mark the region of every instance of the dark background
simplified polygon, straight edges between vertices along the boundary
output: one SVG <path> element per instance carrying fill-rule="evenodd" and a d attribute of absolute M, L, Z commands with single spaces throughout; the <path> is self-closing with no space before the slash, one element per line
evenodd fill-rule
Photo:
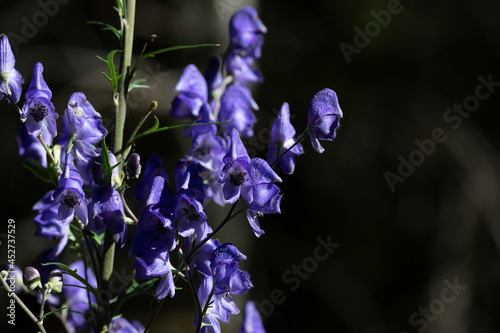
<path fill-rule="evenodd" d="M 265 155 L 271 121 L 284 100 L 289 103 L 295 128 L 299 134 L 307 125 L 307 106 L 313 94 L 326 87 L 336 90 L 345 117 L 334 142 L 324 142 L 324 154 L 314 152 L 308 140 L 304 142 L 306 153 L 298 159 L 295 175 L 283 177 L 282 215 L 262 217 L 261 224 L 267 234 L 255 239 L 244 217 L 231 222 L 218 239 L 234 243 L 249 258 L 240 266 L 251 273 L 255 288 L 246 295 L 233 297 L 243 310 L 243 300 L 252 299 L 264 306 L 264 321 L 267 332 L 499 332 L 500 262 L 498 256 L 500 231 L 500 168 L 498 118 L 499 91 L 492 92 L 455 130 L 442 118 L 446 111 L 474 95 L 482 77 L 500 83 L 500 24 L 498 18 L 500 3 L 492 0 L 466 1 L 402 1 L 386 26 L 375 30 L 348 62 L 339 45 L 343 42 L 355 47 L 356 27 L 363 31 L 375 19 L 371 11 L 386 10 L 390 1 L 312 1 L 270 0 L 257 3 L 260 16 L 268 30 L 259 67 L 266 81 L 252 87 L 259 107 L 256 139 L 247 145 L 260 157 Z M 54 8 L 50 18 L 18 46 L 16 67 L 25 78 L 24 89 L 28 86 L 35 61 L 44 63 L 44 77 L 53 91 L 53 101 L 61 117 L 71 92 L 83 91 L 103 117 L 105 125 L 111 130 L 111 88 L 101 74 L 107 68 L 94 55 L 104 56 L 118 45 L 111 33 L 85 23 L 90 20 L 119 24 L 110 1 L 71 1 Z M 138 55 L 150 33 L 160 36 L 150 50 L 181 44 L 222 43 L 221 47 L 179 51 L 161 55 L 142 64 L 138 75 L 147 77 L 152 89 L 131 94 L 129 103 L 128 134 L 153 99 L 159 102 L 158 116 L 162 124 L 177 123 L 168 114 L 175 85 L 183 68 L 192 62 L 202 69 L 208 56 L 221 54 L 227 46 L 227 23 L 232 12 L 247 3 L 240 0 L 142 1 L 138 1 L 134 55 Z M 49 188 L 20 166 L 15 135 L 19 122 L 15 111 L 1 100 L 2 163 L 1 230 L 6 233 L 8 218 L 16 220 L 16 263 L 22 267 L 34 264 L 39 253 L 55 243 L 30 236 L 34 231 L 32 206 Z M 167 302 L 153 328 L 154 332 L 193 332 L 192 320 L 195 308 L 186 285 L 184 290 Z M 136 149 L 144 159 L 154 151 L 163 157 L 170 176 L 175 162 L 189 150 L 190 142 L 177 130 L 139 141 Z M 43 8 L 38 1 L 1 2 L 0 9 L 0 31 L 26 37 L 25 22 L 32 22 Z M 401 158 L 406 159 L 419 148 L 414 142 L 428 139 L 437 127 L 447 136 L 392 192 L 383 174 L 390 172 L 397 174 Z M 146 298 L 138 298 L 124 308 L 124 317 L 146 323 L 154 308 Z M 341 244 L 325 261 L 318 262 L 313 259 L 319 238 Z M 17 307 L 15 331 L 35 331 L 28 318 Z M 209 219 L 215 227 L 228 210 L 209 205 Z M 452 282 L 468 287 L 447 304 L 441 301 L 454 295 L 445 289 Z M 131 268 L 126 249 L 119 252 L 119 267 Z M 230 326 L 223 325 L 223 332 L 234 332 L 242 316 L 233 316 Z M 306 276 L 288 272 L 304 263 L 309 272 Z M 1 327 L 7 327 L 4 304 L 7 298 L 2 296 Z M 50 331 L 60 331 L 56 321 L 46 320 Z M 418 313 L 431 306 L 427 319 Z M 417 323 L 408 322 L 415 311 Z M 293 284 L 283 276 L 296 277 Z M 269 307 L 270 298 L 279 304 Z M 24 296 L 33 308 L 37 305 Z"/>

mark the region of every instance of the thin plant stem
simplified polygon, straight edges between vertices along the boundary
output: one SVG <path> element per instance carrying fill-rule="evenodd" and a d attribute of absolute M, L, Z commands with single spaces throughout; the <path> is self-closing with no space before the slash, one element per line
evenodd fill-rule
<path fill-rule="evenodd" d="M 56 169 L 58 174 L 61 175 L 62 173 L 62 171 L 58 165 L 56 160 L 51 151 L 44 141 L 42 137 L 42 132 L 44 131 L 40 131 L 39 135 L 37 137 L 40 142 L 44 148 L 47 154 L 54 165 Z"/>
<path fill-rule="evenodd" d="M 122 41 L 123 51 L 121 55 L 121 59 L 119 73 L 121 76 L 118 82 L 118 94 L 116 103 L 114 136 L 113 147 L 117 160 L 121 160 L 121 154 L 123 143 L 123 134 L 126 115 L 127 99 L 128 88 L 130 77 L 130 69 L 132 56 L 135 16 L 136 0 L 125 0 L 125 16 L 122 20 Z"/>
<path fill-rule="evenodd" d="M 30 311 L 22 301 L 14 292 L 10 292 L 10 295 L 17 303 L 27 314 L 34 322 L 38 327 L 42 333 L 47 333 L 44 327 L 42 322 Z M 3 276 L 0 273 L 0 280 L 4 288 L 9 292 L 10 288 Z"/>
<path fill-rule="evenodd" d="M 198 322 L 197 326 L 196 333 L 198 333 L 201 331 L 202 321 L 203 317 L 206 313 L 207 312 L 210 305 L 210 301 L 213 295 L 215 290 L 214 285 L 207 299 L 207 301 L 204 307 L 202 312 L 199 314 L 198 318 Z"/>
<path fill-rule="evenodd" d="M 202 310 L 200 300 L 197 293 L 195 284 L 192 273 L 190 269 L 190 267 L 185 258 L 181 248 L 180 247 L 178 248 L 179 254 L 186 268 L 186 276 L 188 280 L 188 284 L 189 284 L 191 291 L 195 300 L 196 305 L 198 314 L 199 314 L 199 321 L 201 321 L 202 317 Z M 201 314 L 201 319 L 200 317 Z"/>
<path fill-rule="evenodd" d="M 44 324 L 43 323 L 43 319 L 42 319 L 44 315 L 44 311 L 45 303 L 50 293 L 49 290 L 50 292 L 49 287 L 48 289 L 46 285 L 46 287 L 44 291 L 41 306 L 39 318 L 40 318 L 40 323 Z"/>
<path fill-rule="evenodd" d="M 120 192 L 120 196 L 125 210 L 129 216 L 134 222 L 136 225 L 138 222 L 138 218 L 134 215 L 132 211 L 127 204 L 124 195 L 126 188 L 126 186 L 124 186 Z"/>
<path fill-rule="evenodd" d="M 285 155 L 296 146 L 301 143 L 309 132 L 309 127 L 296 139 L 295 143 L 288 148 L 282 153 L 278 156 L 278 158 L 269 166 L 274 169 L 281 158 Z"/>

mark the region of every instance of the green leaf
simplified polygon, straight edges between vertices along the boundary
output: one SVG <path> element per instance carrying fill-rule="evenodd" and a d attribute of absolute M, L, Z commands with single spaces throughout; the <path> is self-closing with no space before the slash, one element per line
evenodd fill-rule
<path fill-rule="evenodd" d="M 97 55 L 95 56 L 99 59 L 106 63 L 109 71 L 109 75 L 103 72 L 103 74 L 107 80 L 111 83 L 114 92 L 115 94 L 118 90 L 118 81 L 123 74 L 123 73 L 117 76 L 116 73 L 116 68 L 114 62 L 114 57 L 117 52 L 123 52 L 120 50 L 116 49 L 109 52 L 106 59 L 103 58 Z"/>
<path fill-rule="evenodd" d="M 74 271 L 64 264 L 57 262 L 51 262 L 47 263 L 42 263 L 42 266 L 55 265 L 63 269 L 71 276 L 79 281 L 85 286 L 87 290 L 97 297 L 97 291 L 83 278 L 77 274 L 77 269 L 74 270 Z"/>
<path fill-rule="evenodd" d="M 102 244 L 105 234 L 104 232 L 100 234 L 98 234 L 93 231 L 91 231 L 92 235 L 92 239 L 94 239 L 95 240 L 97 244 L 102 245 Z"/>
<path fill-rule="evenodd" d="M 87 24 L 91 24 L 100 26 L 102 27 L 101 30 L 104 31 L 111 31 L 121 42 L 121 31 L 114 27 L 106 23 L 98 21 L 87 21 Z"/>
<path fill-rule="evenodd" d="M 150 52 L 143 55 L 137 60 L 136 64 L 145 59 L 154 57 L 158 54 L 164 53 L 176 50 L 187 49 L 203 47 L 212 46 L 219 46 L 222 44 L 198 44 L 196 45 L 183 45 L 170 47 Z"/>
<path fill-rule="evenodd" d="M 112 167 L 110 164 L 109 154 L 107 146 L 105 142 L 105 138 L 101 142 L 101 151 L 103 163 L 102 162 L 104 177 L 104 185 L 109 186 L 113 185 L 112 184 L 111 180 L 112 176 L 112 172 L 115 167 L 119 165 L 119 163 L 116 165 Z"/>
<path fill-rule="evenodd" d="M 145 131 L 138 134 L 134 137 L 132 141 L 134 141 L 138 140 L 138 139 L 151 134 L 177 128 L 181 128 L 194 126 L 207 125 L 217 125 L 226 123 L 231 121 L 233 120 L 224 121 L 224 122 L 202 123 L 198 123 L 184 124 L 169 126 L 158 128 L 159 122 L 155 115 L 155 117 L 156 121 L 155 126 Z"/>
<path fill-rule="evenodd" d="M 62 311 L 68 308 L 69 307 L 63 307 L 58 309 L 57 309 L 49 312 L 45 314 L 41 319 L 40 317 L 40 321 L 43 321 L 45 318 L 54 313 Z"/>
<path fill-rule="evenodd" d="M 50 172 L 41 164 L 36 160 L 32 158 L 27 158 L 22 161 L 21 165 L 31 171 L 43 181 L 47 183 L 53 183 L 53 180 Z"/>

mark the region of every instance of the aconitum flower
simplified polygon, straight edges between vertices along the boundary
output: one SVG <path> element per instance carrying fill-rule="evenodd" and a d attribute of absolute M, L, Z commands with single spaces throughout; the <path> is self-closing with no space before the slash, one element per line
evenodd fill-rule
<path fill-rule="evenodd" d="M 109 333 L 140 333 L 144 332 L 145 328 L 143 327 L 141 323 L 136 320 L 130 322 L 124 318 L 122 317 L 115 317 L 111 322 L 109 326 Z"/>
<path fill-rule="evenodd" d="M 190 117 L 195 118 L 199 116 L 202 105 L 207 102 L 208 96 L 208 88 L 205 79 L 196 66 L 190 63 L 184 70 L 175 88 L 175 92 L 179 92 L 172 102 L 172 109 L 170 113 L 171 117 L 182 118 Z"/>
<path fill-rule="evenodd" d="M 242 142 L 237 130 L 233 129 L 231 133 L 229 150 L 223 159 L 224 165 L 220 174 L 219 183 L 223 184 L 223 190 L 225 199 L 230 203 L 234 203 L 239 199 L 240 195 L 248 202 L 253 201 L 252 189 L 254 174 L 254 169 L 246 149 Z"/>
<path fill-rule="evenodd" d="M 131 246 L 130 255 L 136 257 L 135 268 L 136 266 L 136 277 L 140 279 L 150 279 L 156 277 L 160 277 L 160 282 L 157 287 L 155 298 L 161 299 L 169 295 L 173 297 L 175 293 L 175 287 L 169 261 L 169 251 L 175 248 L 176 233 L 172 221 L 174 197 L 166 179 L 160 176 L 156 176 L 153 180 L 150 194 L 146 202 L 146 206 L 142 209 L 137 226 L 138 228 L 134 235 Z"/>
<path fill-rule="evenodd" d="M 252 97 L 249 87 L 244 83 L 235 82 L 229 85 L 220 100 L 219 121 L 230 121 L 221 125 L 221 126 L 225 133 L 230 133 L 233 129 L 237 129 L 242 138 L 253 137 L 253 126 L 256 120 L 253 110 L 258 110 L 258 106 Z"/>
<path fill-rule="evenodd" d="M 282 197 L 279 189 L 276 185 L 269 183 L 261 183 L 253 186 L 253 201 L 247 205 L 247 218 L 254 233 L 258 237 L 265 233 L 260 227 L 260 223 L 258 217 L 264 214 L 275 214 L 280 213 L 280 202 Z"/>
<path fill-rule="evenodd" d="M 246 256 L 241 253 L 233 244 L 225 243 L 214 250 L 211 261 L 211 267 L 214 286 L 214 295 L 219 295 L 227 293 L 234 294 L 243 294 L 253 287 L 248 273 L 238 269 L 238 262 L 246 259 Z"/>
<path fill-rule="evenodd" d="M 291 149 L 281 157 L 278 163 L 285 174 L 292 174 L 295 167 L 295 156 L 304 153 L 301 143 L 296 144 L 296 140 L 294 138 L 296 132 L 290 121 L 290 117 L 289 104 L 284 102 L 273 124 L 271 131 L 271 140 L 269 144 L 269 151 L 267 155 L 267 161 L 271 166 L 286 150 Z"/>
<path fill-rule="evenodd" d="M 133 194 L 136 199 L 140 201 L 145 201 L 150 194 L 154 178 L 157 176 L 161 176 L 165 179 L 168 179 L 168 175 L 164 168 L 163 160 L 157 154 L 153 154 L 147 159 L 141 182 L 137 186 Z"/>
<path fill-rule="evenodd" d="M 228 74 L 232 75 L 236 81 L 247 82 L 263 82 L 263 77 L 259 70 L 251 67 L 254 65 L 254 58 L 248 57 L 243 57 L 239 54 L 234 51 L 229 51 L 226 57 L 225 66 Z"/>
<path fill-rule="evenodd" d="M 241 326 L 238 333 L 266 333 L 260 315 L 254 302 L 252 301 L 248 301 L 245 305 L 244 312 L 244 318 Z"/>
<path fill-rule="evenodd" d="M 87 319 L 87 313 L 90 309 L 89 300 L 90 296 L 90 304 L 95 305 L 96 301 L 93 295 L 87 291 L 84 285 L 78 280 L 69 275 L 64 276 L 65 282 L 64 280 L 65 285 L 62 290 L 62 292 L 66 301 L 68 308 L 67 324 L 71 332 L 79 331 L 87 327 L 89 322 Z M 80 260 L 68 265 L 71 270 L 76 270 L 78 274 L 86 280 L 93 288 L 97 288 L 97 280 L 90 267 L 85 268 L 84 261 Z"/>
<path fill-rule="evenodd" d="M 34 220 L 36 228 L 35 235 L 36 236 L 49 239 L 58 240 L 59 242 L 52 252 L 47 255 L 50 260 L 53 260 L 61 254 L 67 244 L 69 233 L 69 225 L 61 223 L 59 217 L 59 205 L 54 202 L 52 198 L 54 191 L 49 191 L 46 195 L 34 205 L 32 209 L 38 212 Z"/>
<path fill-rule="evenodd" d="M 254 192 L 255 186 L 262 184 L 273 184 L 276 182 L 281 182 L 281 178 L 276 174 L 265 160 L 258 158 L 250 159 L 248 155 L 247 151 L 240 138 L 237 130 L 233 129 L 231 133 L 229 150 L 223 159 L 224 165 L 219 178 L 219 183 L 223 184 L 223 190 L 225 199 L 230 203 L 236 202 L 240 196 L 250 205 L 254 200 Z"/>
<path fill-rule="evenodd" d="M 79 218 L 82 223 L 86 225 L 88 221 L 88 215 L 87 206 L 88 202 L 83 191 L 82 186 L 83 182 L 77 170 L 72 161 L 73 157 L 71 154 L 66 154 L 66 163 L 64 171 L 59 180 L 58 185 L 59 186 L 54 192 L 52 196 L 55 203 L 60 204 L 58 211 L 58 217 L 60 222 L 67 225 L 72 221 L 75 215 Z"/>
<path fill-rule="evenodd" d="M 98 154 L 93 144 L 101 140 L 107 135 L 107 131 L 102 125 L 101 116 L 92 106 L 83 93 L 79 92 L 72 94 L 65 110 L 65 113 L 63 117 L 63 134 L 67 134 L 74 139 L 72 150 L 77 158 L 85 162 L 88 161 L 88 158 L 98 156 Z"/>
<path fill-rule="evenodd" d="M 127 230 L 127 226 L 125 221 L 125 217 L 123 203 L 119 193 L 114 188 L 110 186 L 101 185 L 93 189 L 89 205 L 90 219 L 90 229 L 94 231 L 100 232 L 105 229 L 109 230 L 113 236 L 114 242 L 120 242 L 122 247 L 124 246 Z"/>
<path fill-rule="evenodd" d="M 257 11 L 252 7 L 248 6 L 242 8 L 233 14 L 229 23 L 229 31 L 231 44 L 231 48 L 242 55 L 254 58 L 260 58 L 261 54 L 261 49 L 264 39 L 264 34 L 267 33 L 267 29 L 258 16 Z"/>
<path fill-rule="evenodd" d="M 28 133 L 25 125 L 22 123 L 18 130 L 17 134 L 17 138 L 19 150 L 19 156 L 26 158 L 31 158 L 39 162 L 42 166 L 47 167 L 47 154 L 43 146 L 37 138 L 33 136 Z M 48 133 L 42 132 L 42 138 L 47 145 L 52 145 L 52 137 Z"/>
<path fill-rule="evenodd" d="M 43 68 L 42 64 L 38 62 L 34 67 L 32 80 L 26 92 L 25 97 L 26 101 L 22 109 L 22 119 L 24 119 L 28 133 L 34 136 L 38 136 L 41 131 L 48 134 L 53 138 L 57 135 L 57 131 L 56 118 L 59 116 L 54 112 L 55 108 L 51 101 L 52 93 L 48 86 L 43 78 Z"/>
<path fill-rule="evenodd" d="M 335 131 L 339 126 L 339 122 L 343 115 L 342 111 L 339 105 L 336 93 L 330 89 L 326 88 L 315 94 L 309 105 L 308 114 L 308 126 L 310 137 L 313 147 L 317 152 L 322 153 L 324 149 L 318 140 L 325 140 L 332 141 L 335 137 Z"/>
<path fill-rule="evenodd" d="M 13 102 L 16 103 L 20 100 L 22 89 L 21 85 L 23 81 L 21 74 L 14 68 L 15 64 L 15 58 L 10 44 L 7 35 L 3 34 L 0 34 L 0 90 L 3 92 L 0 92 L 0 101 L 3 97 L 4 93 L 10 95 Z"/>

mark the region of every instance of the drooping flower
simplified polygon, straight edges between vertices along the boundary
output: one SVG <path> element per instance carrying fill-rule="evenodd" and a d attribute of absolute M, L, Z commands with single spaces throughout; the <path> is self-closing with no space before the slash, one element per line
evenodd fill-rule
<path fill-rule="evenodd" d="M 281 182 L 281 178 L 276 174 L 265 160 L 258 158 L 250 159 L 246 149 L 242 142 L 237 130 L 233 129 L 231 133 L 229 150 L 223 159 L 224 165 L 220 174 L 219 182 L 223 184 L 223 188 L 225 199 L 230 203 L 234 203 L 240 196 L 250 205 L 254 200 L 254 186 L 261 184 L 272 184 L 276 182 Z"/>
<path fill-rule="evenodd" d="M 143 327 L 141 323 L 136 320 L 134 320 L 130 322 L 124 318 L 122 317 L 115 317 L 111 322 L 109 326 L 109 333 L 140 333 L 144 332 L 145 328 Z"/>
<path fill-rule="evenodd" d="M 107 130 L 102 126 L 101 116 L 92 106 L 83 93 L 78 92 L 72 94 L 65 110 L 62 123 L 63 125 L 63 134 L 67 134 L 74 139 L 72 151 L 77 158 L 85 162 L 91 157 L 99 156 L 93 144 L 101 140 L 107 135 Z"/>
<path fill-rule="evenodd" d="M 29 134 L 36 136 L 43 130 L 43 133 L 49 134 L 53 139 L 57 134 L 56 118 L 59 116 L 54 112 L 55 108 L 51 101 L 52 93 L 48 86 L 43 78 L 43 68 L 42 64 L 38 62 L 34 67 L 32 80 L 26 92 L 25 97 L 26 101 L 22 109 L 22 119 L 24 119 L 26 128 Z"/>
<path fill-rule="evenodd" d="M 252 189 L 254 174 L 254 169 L 246 149 L 242 142 L 237 130 L 233 129 L 231 133 L 229 150 L 223 159 L 224 165 L 220 174 L 219 183 L 223 184 L 223 190 L 225 199 L 230 203 L 234 203 L 239 199 L 240 195 L 248 202 L 253 201 Z"/>
<path fill-rule="evenodd" d="M 134 235 L 131 246 L 130 255 L 135 257 L 136 277 L 140 279 L 150 279 L 156 277 L 160 277 L 160 282 L 157 287 L 155 298 L 161 299 L 169 295 L 173 297 L 175 293 L 175 287 L 169 261 L 169 251 L 175 248 L 176 233 L 173 223 L 173 212 L 174 196 L 165 178 L 158 176 L 153 179 L 153 181 L 150 194 L 145 207 L 141 210 L 141 214 L 137 225 L 138 228 Z"/>
<path fill-rule="evenodd" d="M 225 63 L 225 67 L 228 73 L 233 76 L 236 81 L 245 82 L 263 82 L 263 77 L 259 70 L 251 67 L 254 65 L 254 58 L 250 57 L 244 57 L 232 50 L 227 53 Z"/>
<path fill-rule="evenodd" d="M 19 155 L 24 158 L 31 158 L 39 162 L 42 166 L 47 167 L 47 154 L 44 148 L 38 139 L 28 133 L 25 125 L 22 123 L 18 130 L 17 135 L 17 140 L 19 148 Z M 52 137 L 48 133 L 44 132 L 42 134 L 42 138 L 47 145 L 52 145 Z"/>
<path fill-rule="evenodd" d="M 227 87 L 221 98 L 220 104 L 219 119 L 221 121 L 230 121 L 221 125 L 221 126 L 225 133 L 230 133 L 233 129 L 237 129 L 242 138 L 253 137 L 253 126 L 256 120 L 253 110 L 258 110 L 258 106 L 252 97 L 249 87 L 244 83 L 234 82 Z"/>
<path fill-rule="evenodd" d="M 322 153 L 324 149 L 318 140 L 325 140 L 332 141 L 335 137 L 335 131 L 339 126 L 339 122 L 343 115 L 342 111 L 339 105 L 336 93 L 330 89 L 326 88 L 315 94 L 309 105 L 308 114 L 308 126 L 310 137 L 313 147 L 317 152 Z"/>
<path fill-rule="evenodd" d="M 89 226 L 91 230 L 98 232 L 102 232 L 102 230 L 107 229 L 112 233 L 114 242 L 120 242 L 122 247 L 124 246 L 127 230 L 127 226 L 125 221 L 125 217 L 123 203 L 119 193 L 111 186 L 100 185 L 93 189 L 89 205 L 90 218 L 90 222 Z"/>
<path fill-rule="evenodd" d="M 281 197 L 279 188 L 275 185 L 270 183 L 261 183 L 253 186 L 253 196 L 254 200 L 247 205 L 247 218 L 254 233 L 258 237 L 265 233 L 260 227 L 259 216 L 266 214 L 275 214 L 280 213 L 280 205 Z"/>
<path fill-rule="evenodd" d="M 77 170 L 72 161 L 74 157 L 70 154 L 66 154 L 66 158 L 64 171 L 59 180 L 58 185 L 59 186 L 54 192 L 52 196 L 55 203 L 60 204 L 58 210 L 58 217 L 60 222 L 67 225 L 72 221 L 75 215 L 79 218 L 82 223 L 86 225 L 88 222 L 88 215 L 87 206 L 88 202 L 83 191 L 82 186 L 83 182 Z"/>
<path fill-rule="evenodd" d="M 247 301 L 244 308 L 244 318 L 239 330 L 238 333 L 266 333 L 263 325 L 262 320 L 255 304 L 253 301 Z"/>
<path fill-rule="evenodd" d="M 53 260 L 61 254 L 67 243 L 69 234 L 69 225 L 61 223 L 59 216 L 59 204 L 55 203 L 52 198 L 54 191 L 50 191 L 44 195 L 44 197 L 35 204 L 32 209 L 38 211 L 37 215 L 34 220 L 36 228 L 35 235 L 36 236 L 44 238 L 58 240 L 59 242 L 52 252 L 47 255 L 49 260 Z"/>
<path fill-rule="evenodd" d="M 62 291 L 68 307 L 67 324 L 72 332 L 81 330 L 87 327 L 89 323 L 88 318 L 88 312 L 96 303 L 94 296 L 86 290 L 85 286 L 80 281 L 68 274 L 69 275 L 64 276 L 65 281 L 65 285 Z M 86 280 L 93 288 L 97 288 L 97 281 L 95 276 L 90 268 L 85 269 L 85 266 L 82 260 L 79 260 L 69 265 L 70 270 L 76 270 L 77 274 Z"/>
<path fill-rule="evenodd" d="M 177 118 L 188 118 L 186 117 L 196 118 L 199 116 L 202 105 L 208 101 L 208 88 L 205 79 L 196 66 L 190 63 L 184 70 L 174 90 L 179 93 L 172 102 L 172 108 L 170 115 Z"/>
<path fill-rule="evenodd" d="M 150 194 L 154 178 L 157 176 L 161 176 L 165 179 L 168 179 L 168 175 L 164 168 L 163 161 L 158 155 L 152 154 L 148 159 L 145 166 L 141 182 L 137 186 L 133 194 L 136 199 L 140 201 L 145 201 Z"/>
<path fill-rule="evenodd" d="M 14 103 L 17 103 L 20 99 L 22 91 L 22 86 L 23 80 L 21 74 L 14 68 L 15 64 L 15 58 L 10 44 L 7 35 L 3 34 L 0 34 L 0 90 L 9 95 Z M 0 100 L 2 99 L 4 94 L 0 91 Z"/>
<path fill-rule="evenodd" d="M 271 140 L 269 144 L 269 151 L 267 155 L 267 162 L 271 165 L 281 156 L 279 162 L 278 163 L 285 174 L 292 174 L 295 167 L 295 156 L 304 153 L 301 143 L 296 144 L 296 140 L 294 138 L 296 132 L 290 121 L 290 117 L 289 104 L 284 102 L 273 124 L 271 131 Z M 282 156 L 281 155 L 288 149 L 291 149 Z"/>
<path fill-rule="evenodd" d="M 241 253 L 233 244 L 225 243 L 216 248 L 212 254 L 211 265 L 212 274 L 214 286 L 214 295 L 219 295 L 229 293 L 234 295 L 243 294 L 253 287 L 248 273 L 244 271 L 239 270 L 238 266 L 238 262 L 246 259 L 246 256 Z"/>
<path fill-rule="evenodd" d="M 264 39 L 264 34 L 267 33 L 267 29 L 261 21 L 255 8 L 248 6 L 240 9 L 234 13 L 229 22 L 229 31 L 231 44 L 231 48 L 245 56 L 248 56 L 254 58 L 260 58 L 261 54 L 261 49 Z"/>

